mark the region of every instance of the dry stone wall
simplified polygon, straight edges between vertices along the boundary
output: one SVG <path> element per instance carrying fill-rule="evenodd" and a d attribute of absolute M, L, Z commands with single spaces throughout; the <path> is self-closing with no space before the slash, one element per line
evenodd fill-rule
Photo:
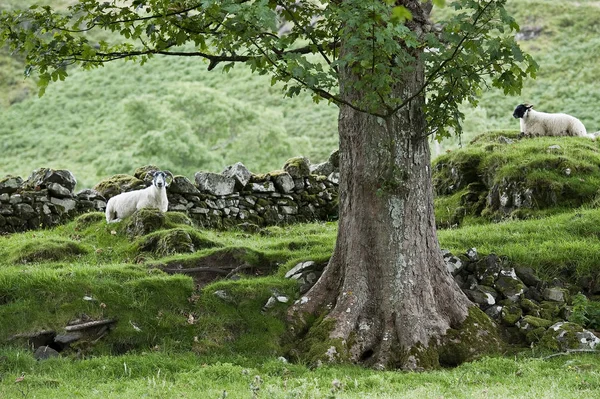
<path fill-rule="evenodd" d="M 304 156 L 289 159 L 281 170 L 259 175 L 252 173 L 241 163 L 229 166 L 220 174 L 207 172 L 196 172 L 193 182 L 183 176 L 175 176 L 167 191 L 170 211 L 185 213 L 203 227 L 222 228 L 238 225 L 249 228 L 271 225 L 320 220 L 331 220 L 337 218 L 339 166 L 336 151 L 325 164 L 311 165 Z M 70 171 L 44 168 L 36 170 L 25 180 L 17 176 L 6 176 L 0 180 L 0 234 L 50 227 L 63 223 L 82 213 L 97 211 L 103 212 L 109 198 L 121 192 L 142 189 L 151 183 L 151 172 L 159 167 L 149 165 L 136 170 L 134 175 L 116 175 L 97 184 L 94 188 L 75 192 L 76 179 Z"/>

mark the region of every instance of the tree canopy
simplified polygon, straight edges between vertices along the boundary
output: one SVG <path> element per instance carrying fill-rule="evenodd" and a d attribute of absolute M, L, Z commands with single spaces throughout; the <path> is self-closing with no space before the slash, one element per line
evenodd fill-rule
<path fill-rule="evenodd" d="M 503 89 L 506 94 L 518 94 L 526 77 L 535 75 L 537 65 L 529 55 L 523 53 L 513 37 L 519 26 L 504 8 L 506 0 L 465 0 L 449 2 L 450 12 L 435 24 L 425 23 L 424 28 L 414 29 L 426 16 L 416 8 L 410 9 L 410 2 L 390 0 L 301 1 L 281 0 L 151 0 L 111 1 L 81 0 L 61 13 L 48 6 L 33 6 L 26 10 L 3 12 L 0 18 L 0 41 L 26 56 L 26 74 L 39 73 L 39 90 L 41 95 L 50 82 L 65 79 L 71 64 L 93 69 L 117 58 L 144 62 L 157 55 L 203 58 L 209 70 L 222 63 L 225 71 L 241 61 L 260 74 L 270 74 L 273 83 L 282 82 L 285 95 L 292 96 L 310 89 L 316 102 L 323 99 L 386 118 L 409 104 L 415 97 L 393 96 L 391 87 L 423 51 L 427 72 L 419 92 L 427 92 L 426 112 L 429 133 L 442 137 L 461 132 L 459 105 L 466 101 L 477 105 L 477 92 L 490 85 Z M 339 69 L 348 65 L 362 78 L 354 84 L 358 90 L 364 89 L 364 96 L 349 104 L 339 96 Z M 340 56 L 340 38 L 345 38 L 355 51 Z M 99 30 L 109 31 L 109 39 L 96 41 L 89 32 Z M 433 4 L 442 5 L 445 1 L 437 0 Z"/>

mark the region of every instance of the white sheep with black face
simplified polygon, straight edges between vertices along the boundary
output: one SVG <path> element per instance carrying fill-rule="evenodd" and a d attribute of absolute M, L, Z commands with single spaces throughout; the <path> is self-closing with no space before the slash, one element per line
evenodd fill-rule
<path fill-rule="evenodd" d="M 570 115 L 561 113 L 546 113 L 533 110 L 533 105 L 523 104 L 519 104 L 515 109 L 513 113 L 513 118 L 520 118 L 520 122 L 521 134 L 528 136 L 568 136 L 585 137 L 595 139 L 595 134 L 588 134 L 584 125 L 580 120 Z"/>
<path fill-rule="evenodd" d="M 157 171 L 152 173 L 153 178 L 152 184 L 144 189 L 121 193 L 109 199 L 105 211 L 107 223 L 111 223 L 118 222 L 131 215 L 137 210 L 144 208 L 154 208 L 158 209 L 162 212 L 166 212 L 168 208 L 168 201 L 166 192 L 166 188 L 168 184 L 167 176 L 169 176 L 171 182 L 173 177 L 169 171 Z"/>

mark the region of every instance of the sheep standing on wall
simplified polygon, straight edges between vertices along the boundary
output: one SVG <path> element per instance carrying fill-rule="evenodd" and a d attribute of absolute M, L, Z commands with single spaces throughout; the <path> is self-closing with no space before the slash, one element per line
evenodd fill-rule
<path fill-rule="evenodd" d="M 131 215 L 137 210 L 144 208 L 157 208 L 162 212 L 166 212 L 168 208 L 168 201 L 166 192 L 167 182 L 167 176 L 173 177 L 171 173 L 167 171 L 157 171 L 152 173 L 153 178 L 152 185 L 144 189 L 122 193 L 110 198 L 106 206 L 106 211 L 105 211 L 107 223 L 111 223 L 118 222 Z"/>
<path fill-rule="evenodd" d="M 580 120 L 570 115 L 559 113 L 546 113 L 533 110 L 533 105 L 523 104 L 519 104 L 515 109 L 513 113 L 513 118 L 520 118 L 520 133 L 526 136 L 566 136 L 587 137 L 593 139 L 597 136 L 593 134 L 588 134 L 584 125 Z"/>

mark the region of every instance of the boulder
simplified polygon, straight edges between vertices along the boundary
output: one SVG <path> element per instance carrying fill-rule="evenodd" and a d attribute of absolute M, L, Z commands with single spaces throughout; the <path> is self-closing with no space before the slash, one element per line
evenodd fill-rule
<path fill-rule="evenodd" d="M 220 174 L 208 172 L 197 172 L 195 175 L 195 180 L 199 190 L 217 196 L 223 196 L 233 194 L 235 191 L 236 180 L 232 178 Z"/>

